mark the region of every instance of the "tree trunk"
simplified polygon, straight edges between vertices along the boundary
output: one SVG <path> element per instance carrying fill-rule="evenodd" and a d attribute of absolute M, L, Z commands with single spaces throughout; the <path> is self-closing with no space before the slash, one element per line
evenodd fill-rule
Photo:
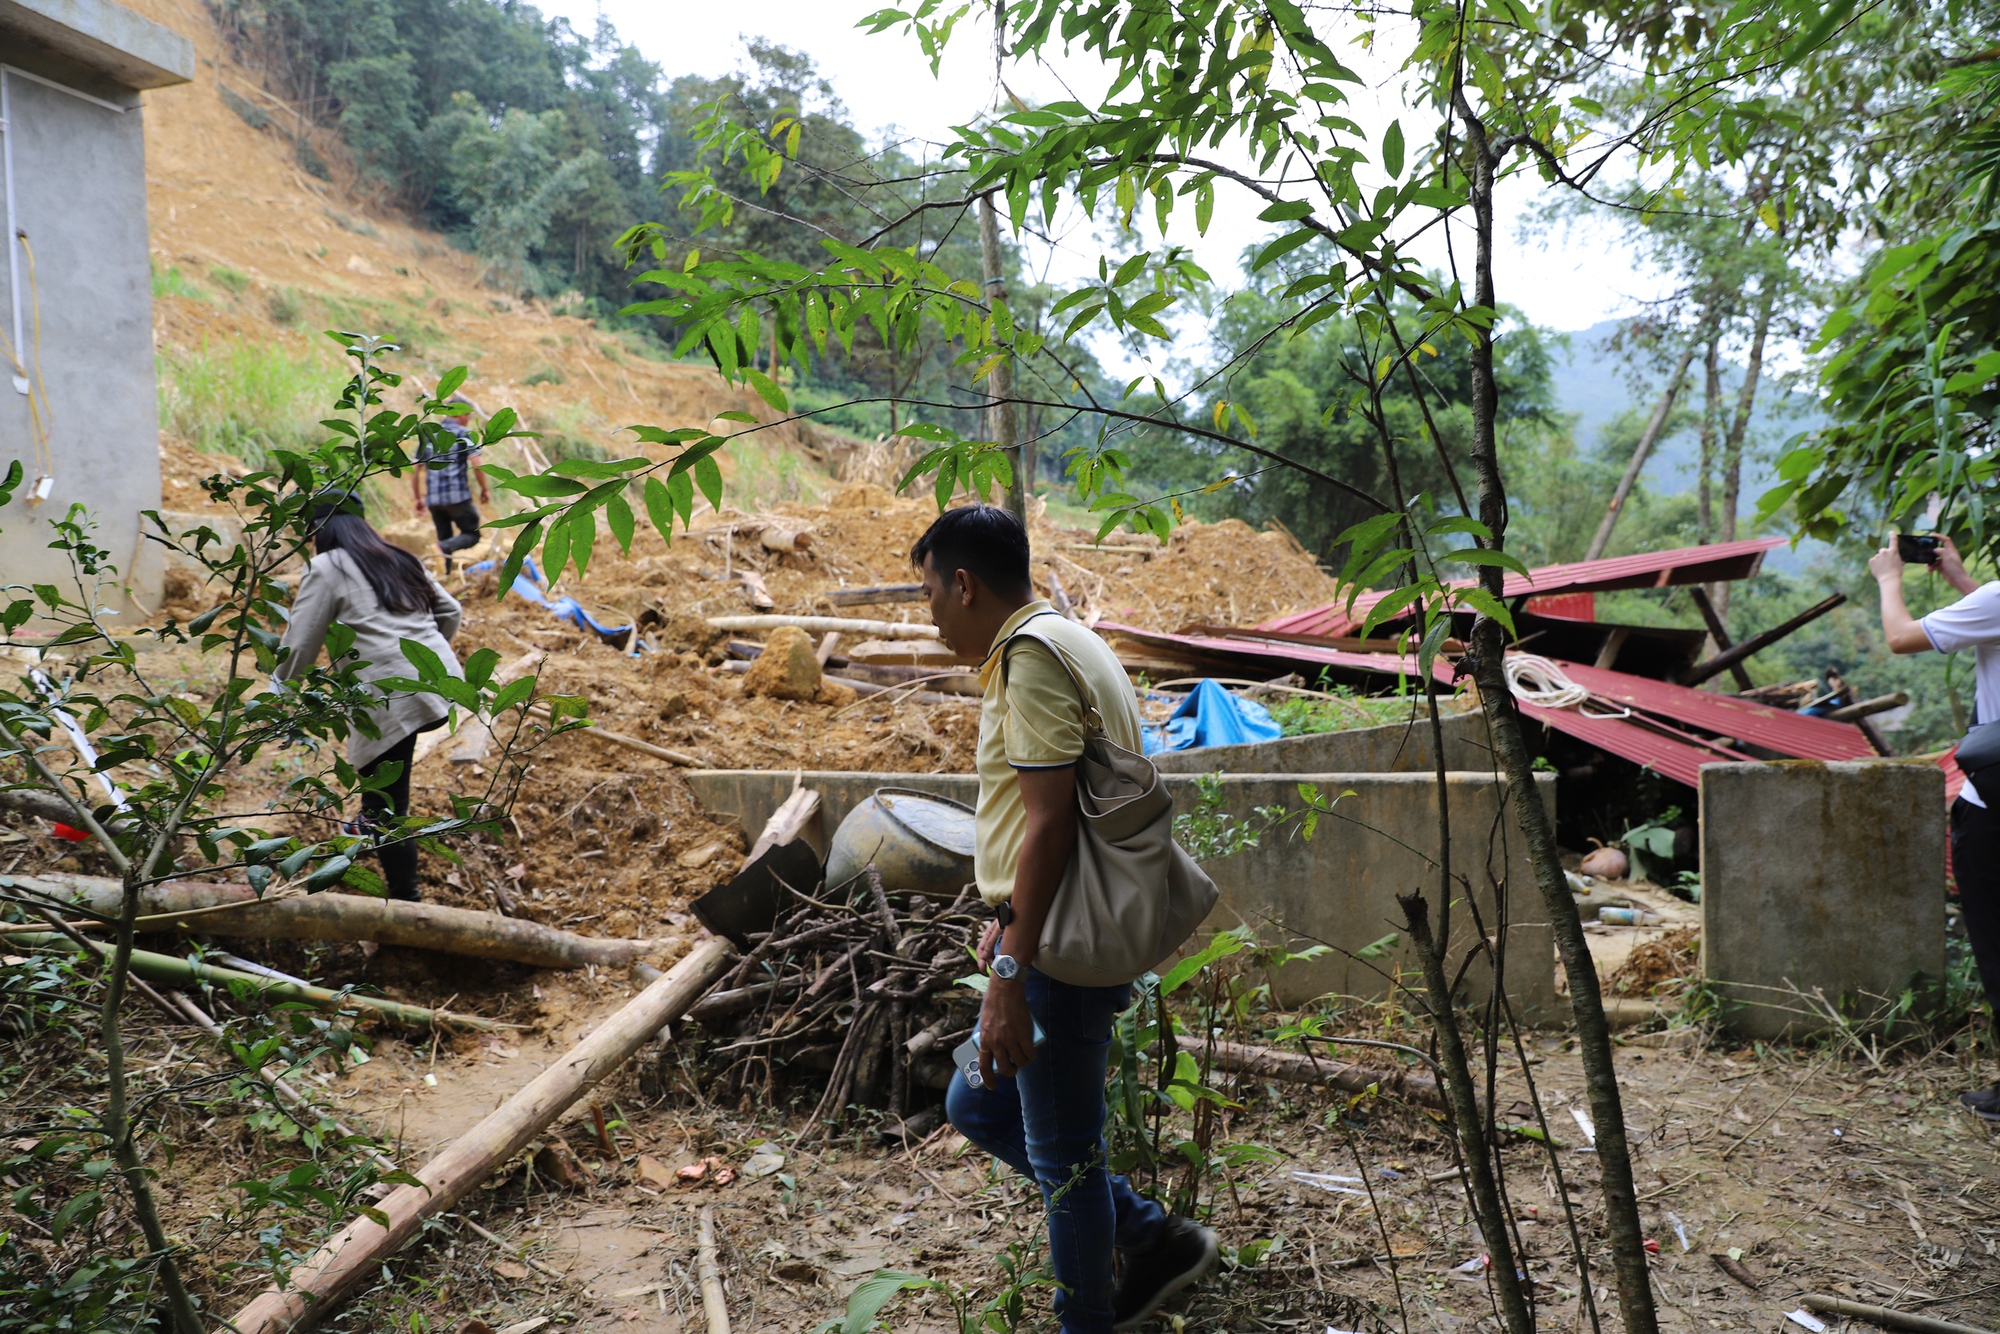
<path fill-rule="evenodd" d="M 1713 540 L 1715 530 L 1712 499 L 1713 491 L 1714 451 L 1719 411 L 1720 390 L 1719 367 L 1719 336 L 1711 331 L 1704 354 L 1705 379 L 1703 412 L 1700 430 L 1697 485 L 1697 543 L 1706 545 Z"/>
<path fill-rule="evenodd" d="M 1616 523 L 1653 447 L 1664 430 L 1694 354 L 1695 344 L 1691 344 L 1683 353 L 1643 432 L 1585 555 L 1584 560 L 1595 560 L 1601 557 L 1609 541 Z M 1488 350 L 1490 373 L 1490 346 Z"/>
<path fill-rule="evenodd" d="M 1577 908 L 1565 879 L 1551 821 L 1536 792 L 1532 765 L 1504 669 L 1504 641 L 1502 625 L 1482 615 L 1474 624 L 1472 660 L 1496 760 L 1505 778 L 1568 978 L 1588 1099 L 1595 1124 L 1610 1243 L 1626 1334 L 1657 1334 L 1658 1327 L 1609 1032 L 1598 981 Z M 1475 466 L 1480 520 L 1491 530 L 1496 549 L 1505 546 L 1506 497 L 1495 445 L 1497 401 L 1490 327 L 1474 337 L 1471 361 L 1472 458 Z M 1474 304 L 1490 311 L 1497 308 L 1492 273 L 1493 167 L 1482 126 L 1460 99 L 1458 110 L 1467 127 L 1474 165 L 1472 199 L 1477 244 Z M 1497 566 L 1481 566 L 1481 583 L 1497 601 L 1502 593 L 1502 570 Z"/>
<path fill-rule="evenodd" d="M 1014 402 L 1014 368 L 1011 358 L 998 362 L 987 375 L 988 425 L 990 437 L 1001 447 L 1014 473 L 1008 489 L 1008 506 L 1026 522 L 1027 477 L 1017 435 L 1017 408 Z M 980 201 L 980 233 L 985 294 L 989 309 L 1003 309 L 1007 299 L 997 214 L 992 193 Z"/>
<path fill-rule="evenodd" d="M 1758 390 L 1768 334 L 1776 300 L 1776 284 L 1768 280 L 1758 307 L 1744 377 L 1733 420 L 1723 443 L 1722 460 L 1723 481 L 1720 523 L 1721 540 L 1727 542 L 1735 539 L 1742 470 L 1742 448 Z M 1712 596 L 1719 615 L 1726 615 L 1731 585 L 1726 581 L 1719 584 Z"/>
<path fill-rule="evenodd" d="M 117 927 L 116 947 L 105 974 L 106 991 L 100 1018 L 100 1035 L 107 1063 L 107 1101 L 102 1127 L 129 1193 L 135 1218 L 149 1247 L 158 1258 L 159 1273 L 168 1308 L 177 1334 L 203 1334 L 203 1324 L 181 1279 L 151 1191 L 148 1173 L 140 1158 L 129 1113 L 129 1096 L 119 1012 L 127 988 L 140 896 L 136 868 L 128 874 Z"/>

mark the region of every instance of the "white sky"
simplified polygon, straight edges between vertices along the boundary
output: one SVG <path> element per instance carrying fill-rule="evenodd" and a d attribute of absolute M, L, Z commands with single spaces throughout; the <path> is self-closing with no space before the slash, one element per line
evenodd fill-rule
<path fill-rule="evenodd" d="M 567 17 L 581 32 L 590 32 L 600 12 L 614 24 L 621 38 L 661 65 L 669 79 L 682 74 L 719 75 L 748 64 L 743 39 L 759 35 L 810 55 L 847 106 L 858 129 L 872 136 L 893 127 L 935 142 L 994 102 L 991 24 L 969 17 L 956 33 L 935 79 L 915 40 L 893 29 L 874 37 L 853 26 L 882 0 L 766 0 L 755 6 L 709 3 L 660 4 L 653 0 L 540 0 L 543 12 Z M 1545 243 L 1519 241 L 1517 220 L 1540 182 L 1530 179 L 1504 190 L 1495 266 L 1498 295 L 1540 325 L 1570 332 L 1631 311 L 1635 301 L 1655 294 L 1665 286 L 1657 274 L 1636 265 L 1613 229 L 1599 225 L 1556 233 Z M 1273 233 L 1272 226 L 1255 220 L 1257 206 L 1219 182 L 1216 213 L 1206 238 L 1194 238 L 1191 211 L 1178 212 L 1170 239 L 1193 248 L 1198 262 L 1224 284 L 1237 276 L 1237 258 L 1246 246 Z M 1052 67 L 1009 65 L 1009 88 L 1032 104 L 1075 94 L 1088 103 L 1098 71 L 1081 53 Z M 1379 90 L 1358 90 L 1353 115 L 1373 136 L 1393 116 L 1400 116 L 1413 153 L 1422 136 L 1391 82 Z M 1083 232 L 1049 260 L 1051 277 L 1059 281 L 1094 269 L 1099 246 Z M 1357 49 L 1341 57 L 1365 74 L 1383 65 Z M 1444 264 L 1443 247 L 1421 253 L 1425 263 Z M 1113 353 L 1106 369 L 1121 370 Z M 1470 247 L 1459 244 L 1462 263 Z"/>

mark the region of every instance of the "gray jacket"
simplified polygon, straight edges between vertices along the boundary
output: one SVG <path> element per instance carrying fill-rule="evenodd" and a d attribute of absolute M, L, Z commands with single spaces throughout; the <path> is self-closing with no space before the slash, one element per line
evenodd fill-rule
<path fill-rule="evenodd" d="M 384 611 L 370 585 L 349 553 L 338 549 L 313 557 L 306 566 L 297 589 L 283 646 L 293 652 L 274 674 L 280 681 L 304 674 L 318 661 L 328 626 L 337 620 L 356 632 L 353 657 L 361 662 L 359 677 L 368 683 L 389 677 L 414 677 L 417 671 L 400 650 L 402 639 L 419 641 L 437 653 L 452 674 L 458 675 L 461 667 L 448 642 L 458 632 L 462 617 L 461 605 L 432 578 L 430 606 L 410 614 Z M 352 731 L 348 740 L 348 760 L 358 768 L 372 762 L 406 737 L 445 716 L 449 706 L 439 696 L 379 690 L 385 703 L 367 712 L 381 734 L 377 740 Z"/>

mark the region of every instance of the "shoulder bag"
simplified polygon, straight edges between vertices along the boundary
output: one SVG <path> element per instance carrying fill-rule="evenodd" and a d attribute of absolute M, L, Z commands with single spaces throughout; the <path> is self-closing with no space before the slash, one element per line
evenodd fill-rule
<path fill-rule="evenodd" d="M 1059 981 L 1080 986 L 1106 987 L 1132 982 L 1173 954 L 1209 914 L 1219 893 L 1213 882 L 1173 838 L 1173 803 L 1152 760 L 1111 742 L 1091 697 L 1058 645 L 1024 624 L 1003 646 L 1001 670 L 1005 679 L 1007 653 L 1017 639 L 1032 638 L 1049 649 L 1071 679 L 1083 707 L 1085 741 L 1076 768 L 1077 842 L 1043 929 L 1034 966 Z"/>

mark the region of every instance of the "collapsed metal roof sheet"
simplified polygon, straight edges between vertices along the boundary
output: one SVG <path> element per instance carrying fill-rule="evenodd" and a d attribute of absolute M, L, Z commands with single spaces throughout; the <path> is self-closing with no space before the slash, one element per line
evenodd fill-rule
<path fill-rule="evenodd" d="M 1860 727 L 1631 674 L 1565 662 L 1557 664 L 1570 679 L 1593 695 L 1588 705 L 1550 708 L 1519 701 L 1525 716 L 1694 788 L 1701 764 L 1759 760 L 1745 746 L 1797 759 L 1848 760 L 1872 757 L 1875 753 Z M 1169 634 L 1102 621 L 1097 628 L 1152 648 L 1176 651 L 1190 657 L 1252 665 L 1259 660 L 1290 665 L 1321 664 L 1343 675 L 1358 673 L 1382 677 L 1417 673 L 1414 656 L 1380 653 L 1360 653 L 1286 641 Z M 1452 667 L 1441 659 L 1434 664 L 1435 676 L 1448 682 Z"/>
<path fill-rule="evenodd" d="M 1765 552 L 1786 542 L 1783 537 L 1760 538 L 1541 567 L 1531 570 L 1526 577 L 1510 572 L 1503 582 L 1504 598 L 1661 587 L 1744 579 L 1757 573 Z M 1332 636 L 1351 634 L 1377 602 L 1392 590 L 1362 592 L 1350 610 L 1342 603 L 1334 603 L 1261 622 L 1258 629 Z M 1473 586 L 1475 579 L 1455 581 L 1455 586 Z"/>

